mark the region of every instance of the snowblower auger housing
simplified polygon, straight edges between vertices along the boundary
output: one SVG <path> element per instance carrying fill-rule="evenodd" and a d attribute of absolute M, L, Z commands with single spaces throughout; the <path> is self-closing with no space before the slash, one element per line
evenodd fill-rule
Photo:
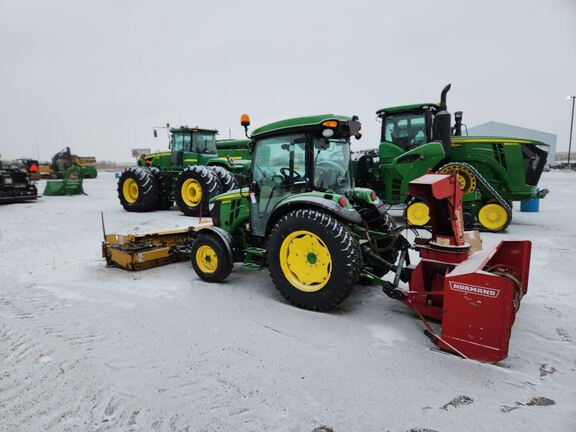
<path fill-rule="evenodd" d="M 470 254 L 470 245 L 464 242 L 461 198 L 462 192 L 457 185 L 456 175 L 429 174 L 410 182 L 410 193 L 417 198 L 425 199 L 431 204 L 432 238 L 427 240 L 417 239 L 416 244 L 421 260 L 411 274 L 410 289 L 403 302 L 413 308 L 423 319 L 428 318 L 441 322 L 441 335 L 430 334 L 433 341 L 440 349 L 456 353 L 464 357 L 485 362 L 497 363 L 507 357 L 511 329 L 522 298 L 527 292 L 531 246 L 531 241 L 501 241 L 495 248 Z"/>

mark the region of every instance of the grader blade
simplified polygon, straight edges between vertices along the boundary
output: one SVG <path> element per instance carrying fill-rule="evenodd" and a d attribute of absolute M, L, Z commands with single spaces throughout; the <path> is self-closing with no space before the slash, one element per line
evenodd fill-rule
<path fill-rule="evenodd" d="M 184 229 L 173 230 L 154 233 L 121 235 L 117 234 L 104 234 L 104 241 L 102 245 L 102 254 L 108 265 L 132 271 L 143 270 L 190 259 L 191 244 L 196 237 L 198 230 L 212 226 L 211 222 Z"/>

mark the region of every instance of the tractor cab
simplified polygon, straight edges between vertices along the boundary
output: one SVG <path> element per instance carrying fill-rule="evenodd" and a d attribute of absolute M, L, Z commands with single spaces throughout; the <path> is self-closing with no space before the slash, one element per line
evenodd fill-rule
<path fill-rule="evenodd" d="M 402 152 L 407 151 L 424 144 L 433 141 L 432 126 L 435 113 L 441 109 L 438 104 L 429 103 L 427 104 L 418 104 L 386 108 L 377 111 L 377 115 L 382 120 L 381 138 L 381 142 L 391 143 L 401 148 Z"/>
<path fill-rule="evenodd" d="M 217 157 L 216 138 L 218 131 L 209 129 L 191 128 L 183 126 L 183 127 L 170 129 L 170 147 L 172 159 L 172 165 L 175 167 L 182 167 L 185 162 L 198 162 L 198 158 L 207 159 L 205 158 Z"/>
<path fill-rule="evenodd" d="M 276 122 L 255 130 L 252 136 L 253 142 L 252 179 L 250 189 L 252 199 L 250 206 L 252 234 L 260 236 L 265 235 L 270 217 L 277 206 L 290 196 L 297 194 L 310 194 L 309 199 L 315 199 L 322 195 L 330 200 L 332 196 L 349 197 L 353 189 L 353 180 L 350 174 L 350 136 L 360 137 L 360 123 L 356 118 L 332 115 L 321 115 L 317 116 L 304 117 Z"/>
<path fill-rule="evenodd" d="M 451 114 L 447 111 L 446 98 L 451 86 L 447 85 L 441 92 L 441 103 L 424 103 L 384 108 L 377 111 L 377 116 L 382 120 L 381 139 L 379 150 L 379 155 L 381 162 L 386 163 L 391 162 L 402 155 L 402 163 L 411 163 L 420 158 L 431 156 L 436 159 L 439 153 L 444 153 L 443 157 L 451 154 L 451 137 L 452 133 Z M 455 134 L 459 135 L 461 127 L 461 112 L 456 117 Z"/>

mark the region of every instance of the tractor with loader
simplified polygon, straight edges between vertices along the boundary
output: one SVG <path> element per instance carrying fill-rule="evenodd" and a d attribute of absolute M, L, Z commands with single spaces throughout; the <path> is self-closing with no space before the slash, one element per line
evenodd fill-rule
<path fill-rule="evenodd" d="M 359 152 L 355 166 L 357 184 L 374 189 L 384 202 L 391 205 L 406 204 L 405 215 L 410 224 L 425 225 L 430 221 L 428 203 L 409 195 L 409 182 L 430 171 L 444 173 L 458 172 L 458 181 L 464 192 L 463 201 L 467 227 L 478 226 L 483 230 L 495 232 L 505 230 L 512 220 L 512 202 L 535 198 L 543 198 L 548 191 L 536 189 L 546 162 L 548 145 L 538 141 L 514 138 L 496 137 L 462 136 L 462 112 L 456 112 L 451 136 L 441 138 L 438 134 L 438 124 L 451 124 L 451 115 L 447 110 L 446 97 L 451 85 L 447 85 L 442 91 L 440 103 L 424 103 L 384 108 L 377 111 L 377 116 L 382 120 L 381 139 L 378 149 Z"/>
<path fill-rule="evenodd" d="M 69 147 L 67 147 L 54 155 L 50 163 L 44 163 L 39 166 L 40 177 L 52 179 L 64 179 L 68 174 L 65 172 L 72 167 L 78 167 L 81 171 L 81 176 L 84 178 L 97 178 L 96 158 L 92 156 L 87 156 L 83 157 L 72 153 Z"/>
<path fill-rule="evenodd" d="M 319 115 L 279 121 L 256 129 L 251 136 L 252 157 L 249 186 L 229 191 L 211 199 L 212 224 L 174 231 L 135 236 L 104 233 L 102 252 L 108 264 L 132 270 L 137 270 L 189 258 L 196 273 L 203 281 L 219 283 L 232 273 L 234 263 L 241 262 L 245 270 L 256 271 L 267 267 L 274 285 L 288 301 L 301 308 L 322 311 L 333 309 L 348 297 L 356 284 L 362 279 L 380 286 L 386 295 L 409 306 L 423 322 L 432 341 L 441 349 L 471 359 L 495 363 L 507 356 L 511 328 L 521 300 L 527 289 L 530 255 L 530 241 L 501 242 L 493 249 L 474 253 L 464 231 L 461 190 L 455 173 L 426 175 L 410 182 L 410 194 L 428 202 L 431 219 L 431 237 L 417 238 L 413 245 L 402 234 L 406 227 L 397 227 L 388 216 L 386 206 L 372 189 L 355 187 L 350 164 L 350 137 L 360 138 L 360 123 L 356 117 Z M 436 131 L 443 137 L 451 135 L 449 122 L 441 122 Z M 410 264 L 410 250 L 418 251 L 421 259 L 416 266 Z M 241 123 L 247 129 L 251 121 L 245 114 Z M 429 320 L 440 321 L 440 332 Z"/>
<path fill-rule="evenodd" d="M 169 129 L 170 137 L 170 151 L 142 155 L 135 166 L 122 171 L 118 184 L 118 197 L 125 210 L 132 212 L 141 212 L 170 209 L 174 202 L 185 215 L 192 216 L 209 215 L 209 200 L 217 195 L 228 191 L 246 183 L 250 161 L 247 140 L 231 140 L 215 141 L 218 131 L 209 129 L 181 127 Z"/>

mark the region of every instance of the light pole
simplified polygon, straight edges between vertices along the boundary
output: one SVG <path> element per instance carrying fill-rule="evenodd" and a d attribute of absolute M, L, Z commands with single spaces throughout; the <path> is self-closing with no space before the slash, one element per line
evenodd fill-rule
<path fill-rule="evenodd" d="M 576 96 L 568 96 L 567 99 L 572 99 L 572 108 L 571 117 L 570 134 L 569 139 L 568 160 L 568 168 L 570 168 L 570 157 L 571 153 L 572 133 L 573 129 L 574 113 L 575 104 Z"/>

